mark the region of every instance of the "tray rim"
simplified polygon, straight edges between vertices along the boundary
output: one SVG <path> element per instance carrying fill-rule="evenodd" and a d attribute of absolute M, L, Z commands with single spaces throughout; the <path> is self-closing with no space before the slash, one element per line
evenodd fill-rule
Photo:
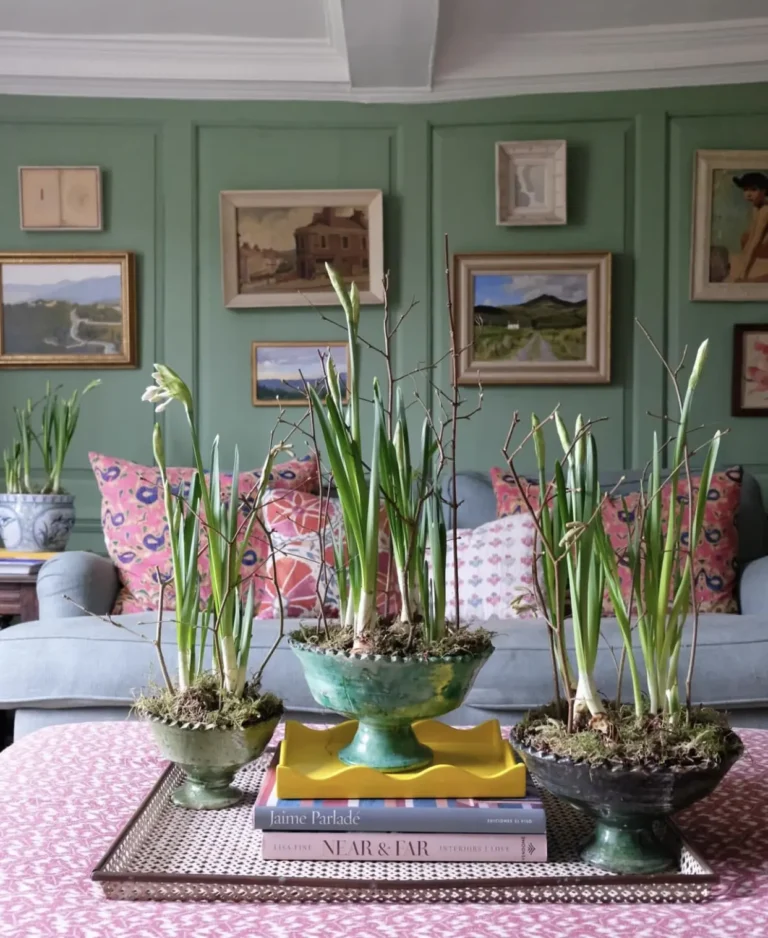
<path fill-rule="evenodd" d="M 163 884 L 250 887 L 271 886 L 303 888 L 307 890 L 337 888 L 364 893 L 416 891 L 420 888 L 439 889 L 453 889 L 459 885 L 479 890 L 526 889 L 539 887 L 682 886 L 714 886 L 720 883 L 720 877 L 697 849 L 690 844 L 675 823 L 669 820 L 665 822 L 670 834 L 706 872 L 683 875 L 679 872 L 655 874 L 603 874 L 571 876 L 541 875 L 495 878 L 482 881 L 443 879 L 420 880 L 311 878 L 294 876 L 253 876 L 222 874 L 181 874 L 146 872 L 109 872 L 105 868 L 139 821 L 143 813 L 177 766 L 170 762 L 89 874 L 92 881 L 105 884 Z M 530 865 L 537 868 L 546 868 L 549 861 Z"/>

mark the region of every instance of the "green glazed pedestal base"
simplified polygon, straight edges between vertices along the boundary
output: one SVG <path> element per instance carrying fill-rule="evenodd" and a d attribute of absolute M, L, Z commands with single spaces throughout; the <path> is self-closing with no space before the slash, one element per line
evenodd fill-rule
<path fill-rule="evenodd" d="M 224 784 L 221 788 L 211 787 L 210 783 L 201 784 L 187 778 L 172 794 L 171 799 L 174 804 L 179 807 L 197 810 L 213 810 L 231 807 L 240 803 L 244 797 L 244 793 L 233 786 Z"/>
<path fill-rule="evenodd" d="M 619 874 L 649 874 L 662 872 L 671 868 L 675 865 L 674 859 L 654 833 L 650 826 L 628 827 L 598 819 L 594 835 L 582 850 L 581 856 L 584 861 L 597 868 Z"/>
<path fill-rule="evenodd" d="M 433 757 L 432 750 L 418 741 L 410 723 L 392 724 L 384 725 L 365 722 L 361 720 L 353 740 L 337 754 L 339 759 L 346 764 L 364 766 L 388 773 L 398 773 L 419 770 L 429 765 Z"/>

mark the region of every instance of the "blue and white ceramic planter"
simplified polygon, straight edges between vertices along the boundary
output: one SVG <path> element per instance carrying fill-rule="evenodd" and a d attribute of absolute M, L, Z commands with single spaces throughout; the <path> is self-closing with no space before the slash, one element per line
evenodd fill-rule
<path fill-rule="evenodd" d="M 4 549 L 18 551 L 43 552 L 64 550 L 75 522 L 74 496 L 67 494 L 0 494 L 0 537 Z"/>

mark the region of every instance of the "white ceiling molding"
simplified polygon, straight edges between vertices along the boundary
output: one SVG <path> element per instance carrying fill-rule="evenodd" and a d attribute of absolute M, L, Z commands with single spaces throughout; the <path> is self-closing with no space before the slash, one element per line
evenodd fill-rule
<path fill-rule="evenodd" d="M 342 0 L 327 0 L 328 39 L 324 40 L 290 39 L 271 40 L 197 36 L 55 35 L 0 33 L 0 93 L 19 94 L 232 100 L 333 100 L 416 103 L 555 92 L 649 88 L 768 80 L 768 18 L 709 23 L 496 36 L 475 51 L 457 37 L 448 37 L 444 48 L 438 47 L 433 70 L 431 64 L 435 43 L 429 39 L 437 12 L 438 0 L 427 0 L 414 27 L 411 46 L 394 32 L 379 35 L 380 42 L 343 20 Z M 407 70 L 391 51 L 394 42 L 405 44 Z M 353 0 L 384 9 L 390 8 L 385 0 Z M 392 5 L 404 13 L 410 0 L 398 0 Z M 415 59 L 418 49 L 425 58 L 419 67 Z M 406 73 L 412 83 L 404 87 L 401 81 Z M 365 56 L 370 56 L 371 68 L 364 67 Z"/>

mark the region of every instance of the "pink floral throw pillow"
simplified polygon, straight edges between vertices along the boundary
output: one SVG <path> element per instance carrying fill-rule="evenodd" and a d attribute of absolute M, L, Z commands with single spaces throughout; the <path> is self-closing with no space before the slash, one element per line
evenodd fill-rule
<path fill-rule="evenodd" d="M 268 561 L 264 568 L 262 604 L 257 617 L 261 619 L 278 618 L 280 602 L 277 585 L 281 594 L 285 616 L 289 618 L 313 617 L 320 614 L 321 596 L 326 616 L 338 616 L 339 599 L 334 569 L 333 537 L 341 537 L 341 512 L 337 499 L 321 500 L 319 496 L 295 491 L 289 492 L 276 489 L 271 500 L 268 495 L 262 513 L 265 524 L 270 531 L 275 552 L 274 562 Z M 394 564 L 389 575 L 388 532 L 385 515 L 382 511 L 383 517 L 379 538 L 378 609 L 380 614 L 395 614 L 399 607 Z M 325 569 L 321 570 L 321 556 L 325 557 Z M 323 544 L 319 535 L 320 529 L 324 530 Z"/>
<path fill-rule="evenodd" d="M 535 533 L 533 522 L 528 514 L 518 513 L 493 521 L 474 529 L 458 529 L 459 609 L 461 622 L 484 622 L 495 616 L 501 619 L 534 618 L 536 614 L 533 602 L 533 568 Z M 448 531 L 446 576 L 447 606 L 446 612 L 449 619 L 455 618 L 454 572 L 452 531 Z"/>
<path fill-rule="evenodd" d="M 735 521 L 740 502 L 742 474 L 741 468 L 733 468 L 725 471 L 714 473 L 707 498 L 701 539 L 695 549 L 693 570 L 696 581 L 696 595 L 701 613 L 737 613 L 738 607 L 735 590 L 737 574 L 738 537 Z M 604 527 L 614 549 L 621 558 L 625 554 L 628 537 L 628 525 L 634 521 L 639 495 L 633 492 L 622 500 L 615 497 L 604 504 L 602 514 Z M 631 587 L 631 573 L 627 564 L 620 563 L 620 572 L 625 598 Z M 671 486 L 667 485 L 663 493 L 662 523 L 665 529 L 669 513 Z M 678 487 L 678 502 L 687 501 L 686 483 L 681 480 Z M 688 538 L 686 510 L 680 542 L 686 547 Z M 603 608 L 606 615 L 613 615 L 613 609 L 606 595 Z M 698 476 L 693 476 L 694 499 L 698 498 Z"/>
<path fill-rule="evenodd" d="M 119 573 L 121 585 L 114 612 L 130 613 L 156 610 L 160 597 L 160 579 L 171 580 L 171 558 L 159 470 L 155 467 L 146 466 L 96 453 L 88 453 L 102 499 L 101 519 L 107 550 Z M 275 465 L 269 485 L 280 485 L 281 489 L 309 489 L 317 485 L 316 462 L 313 456 Z M 245 578 L 261 571 L 266 555 L 262 531 L 257 525 L 252 536 L 252 542 L 245 554 L 242 573 Z M 193 473 L 192 468 L 168 468 L 168 476 L 173 486 L 189 483 Z M 240 473 L 239 491 L 245 495 L 254 488 L 260 477 L 260 470 Z M 165 589 L 164 606 L 173 610 L 175 603 L 171 589 Z M 231 475 L 227 486 L 225 475 L 223 493 L 226 498 L 231 485 Z M 203 600 L 209 595 L 208 583 L 203 583 Z M 203 555 L 201 565 L 207 571 L 207 557 Z"/>
<path fill-rule="evenodd" d="M 497 504 L 497 518 L 501 518 L 509 515 L 524 514 L 528 511 L 520 489 L 508 469 L 493 467 L 490 471 L 491 480 Z M 526 486 L 526 495 L 534 508 L 538 507 L 538 501 L 539 487 L 537 483 L 526 480 L 522 480 Z"/>

